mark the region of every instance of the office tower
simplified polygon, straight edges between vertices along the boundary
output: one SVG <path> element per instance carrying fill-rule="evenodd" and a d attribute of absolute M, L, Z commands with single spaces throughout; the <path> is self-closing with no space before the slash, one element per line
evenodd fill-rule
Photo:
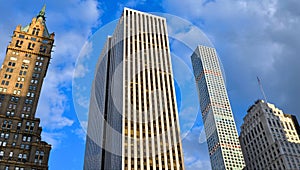
<path fill-rule="evenodd" d="M 244 118 L 244 122 L 241 127 L 240 140 L 242 149 L 245 159 L 246 166 L 245 170 L 264 169 L 269 170 L 273 169 L 280 170 L 288 170 L 300 169 L 300 129 L 299 125 L 295 116 L 283 113 L 283 111 L 275 107 L 275 105 L 266 102 L 262 100 L 258 100 L 248 109 L 247 114 Z"/>
<path fill-rule="evenodd" d="M 48 161 L 51 145 L 41 140 L 41 135 L 42 127 L 39 127 L 40 119 L 35 117 L 36 110 L 40 94 L 43 81 L 46 74 L 51 56 L 51 51 L 54 40 L 54 33 L 49 34 L 45 22 L 45 5 L 37 16 L 32 19 L 31 23 L 23 27 L 19 24 L 13 32 L 12 38 L 7 48 L 6 53 L 0 72 L 1 83 L 0 86 L 0 169 L 10 170 L 8 169 L 20 170 L 31 169 L 29 170 L 48 169 Z"/>
<path fill-rule="evenodd" d="M 215 49 L 210 47 L 202 46 L 198 46 L 191 57 L 197 89 L 198 89 L 200 105 L 206 136 L 209 152 L 212 169 L 242 169 L 244 166 L 244 161 L 238 138 L 238 135 L 233 115 L 228 98 L 219 60 Z"/>
<path fill-rule="evenodd" d="M 84 169 L 184 169 L 183 156 L 180 137 L 179 123 L 170 54 L 168 41 L 166 19 L 161 17 L 125 8 L 121 17 L 112 36 L 108 38 L 99 59 L 91 92 L 87 140 L 86 145 Z"/>

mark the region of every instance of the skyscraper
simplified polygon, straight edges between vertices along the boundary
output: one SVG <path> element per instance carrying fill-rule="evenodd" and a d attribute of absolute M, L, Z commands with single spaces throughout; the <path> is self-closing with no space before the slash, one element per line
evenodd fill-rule
<path fill-rule="evenodd" d="M 261 169 L 272 170 L 270 169 L 283 170 L 300 169 L 300 128 L 297 120 L 295 116 L 288 114 L 286 114 L 281 110 L 275 107 L 275 105 L 266 102 L 262 100 L 258 100 L 248 109 L 247 114 L 244 118 L 244 122 L 241 128 L 240 140 L 243 153 L 245 158 L 246 168 L 250 170 L 255 169 Z"/>
<path fill-rule="evenodd" d="M 197 89 L 198 89 L 200 105 L 206 136 L 208 146 L 212 169 L 242 169 L 244 166 L 244 161 L 238 138 L 238 135 L 233 115 L 228 98 L 219 60 L 215 49 L 210 47 L 202 46 L 198 46 L 191 57 Z"/>
<path fill-rule="evenodd" d="M 183 156 L 181 144 L 178 115 L 171 62 L 167 32 L 166 20 L 165 18 L 125 8 L 121 17 L 112 36 L 108 38 L 100 56 L 97 66 L 90 99 L 90 105 L 88 125 L 88 131 L 85 155 L 84 169 L 169 169 L 184 169 Z"/>
<path fill-rule="evenodd" d="M 49 34 L 45 22 L 45 5 L 37 16 L 32 19 L 31 23 L 23 27 L 19 24 L 13 33 L 11 41 L 7 48 L 6 53 L 0 72 L 1 83 L 0 88 L 0 169 L 9 169 L 22 170 L 29 169 L 33 170 L 44 169 L 48 169 L 48 161 L 51 145 L 41 140 L 41 133 L 42 129 L 39 125 L 40 119 L 35 117 L 36 110 L 43 81 L 46 74 L 51 56 L 51 51 L 54 41 L 54 33 Z"/>

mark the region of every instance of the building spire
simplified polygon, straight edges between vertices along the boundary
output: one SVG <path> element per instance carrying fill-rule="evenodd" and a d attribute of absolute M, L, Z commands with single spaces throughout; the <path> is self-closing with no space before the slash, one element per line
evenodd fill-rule
<path fill-rule="evenodd" d="M 41 18 L 40 17 L 44 20 L 45 20 L 45 13 L 46 5 L 45 3 L 41 10 L 37 16 L 37 18 Z"/>

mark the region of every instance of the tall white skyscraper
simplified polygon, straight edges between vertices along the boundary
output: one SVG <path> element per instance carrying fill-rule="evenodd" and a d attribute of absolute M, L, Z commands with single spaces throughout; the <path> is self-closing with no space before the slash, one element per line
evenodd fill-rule
<path fill-rule="evenodd" d="M 91 94 L 87 139 L 85 156 L 84 169 L 178 169 L 184 169 L 183 156 L 181 144 L 178 115 L 168 39 L 167 30 L 166 19 L 161 17 L 125 8 L 122 15 L 112 36 L 108 38 L 99 59 L 97 66 Z"/>
<path fill-rule="evenodd" d="M 215 49 L 210 47 L 202 46 L 198 46 L 192 55 L 191 58 L 198 91 L 200 104 L 202 115 L 210 157 L 212 169 L 243 169 L 244 165 L 244 161 L 239 141 L 234 119 L 228 98 L 219 60 Z"/>
<path fill-rule="evenodd" d="M 260 169 L 273 170 L 273 169 L 280 170 L 293 170 L 300 169 L 300 128 L 297 120 L 295 116 L 288 114 L 286 114 L 281 110 L 275 107 L 275 105 L 266 102 L 262 100 L 258 100 L 248 109 L 247 114 L 244 118 L 244 122 L 241 128 L 240 138 L 242 150 L 244 154 L 246 166 L 246 170 Z"/>

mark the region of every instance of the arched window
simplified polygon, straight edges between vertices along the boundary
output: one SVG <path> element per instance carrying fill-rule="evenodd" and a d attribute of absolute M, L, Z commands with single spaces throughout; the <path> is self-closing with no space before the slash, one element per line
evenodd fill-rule
<path fill-rule="evenodd" d="M 33 28 L 32 35 L 35 35 L 36 33 L 36 28 Z"/>
<path fill-rule="evenodd" d="M 40 29 L 38 28 L 35 35 L 38 36 Z"/>

